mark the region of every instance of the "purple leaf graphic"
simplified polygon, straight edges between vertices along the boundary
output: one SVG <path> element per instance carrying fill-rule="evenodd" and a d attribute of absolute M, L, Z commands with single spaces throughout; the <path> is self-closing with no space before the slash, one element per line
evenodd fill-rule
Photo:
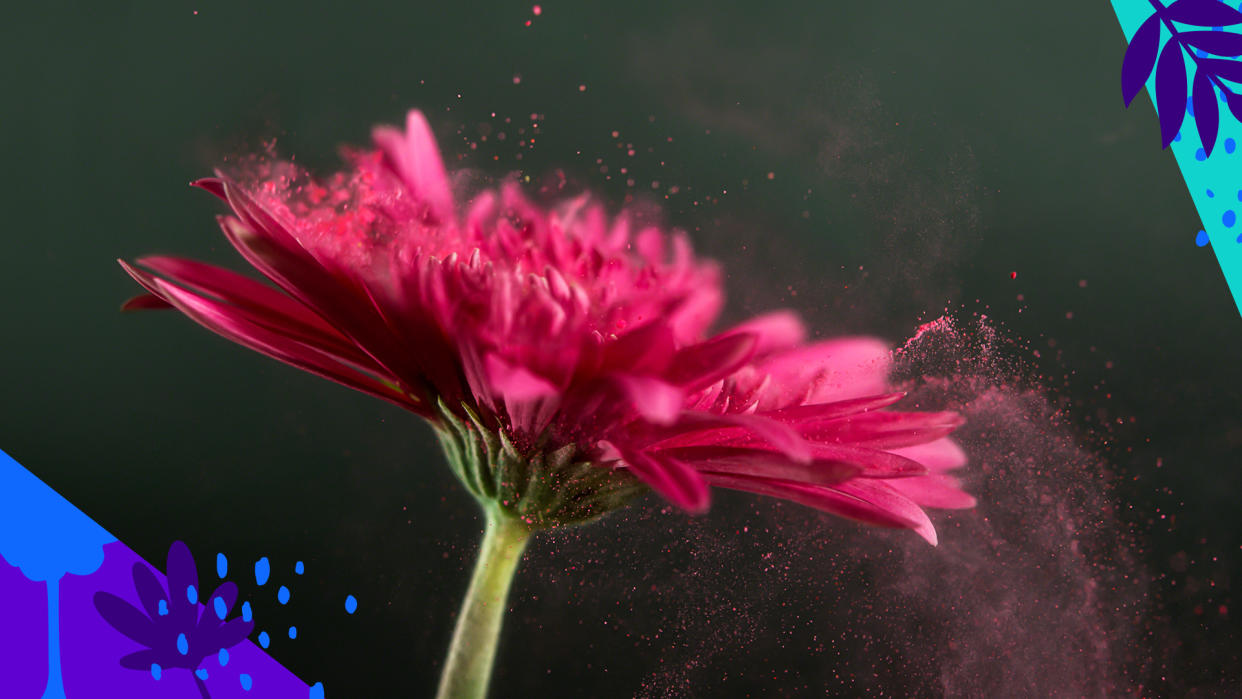
<path fill-rule="evenodd" d="M 1216 0 L 1178 0 L 1166 8 L 1165 17 L 1180 23 L 1203 27 L 1224 26 L 1242 23 L 1242 12 Z"/>
<path fill-rule="evenodd" d="M 1153 15 L 1144 22 L 1134 34 L 1125 54 L 1123 61 L 1121 78 L 1124 104 L 1128 107 L 1148 79 L 1155 64 L 1158 52 L 1161 29 L 1160 17 Z"/>
<path fill-rule="evenodd" d="M 1227 104 L 1235 119 L 1242 122 L 1242 96 L 1227 90 L 1225 92 Z"/>
<path fill-rule="evenodd" d="M 1242 82 L 1242 61 L 1234 61 L 1219 59 L 1200 59 L 1200 70 L 1207 70 L 1218 77 L 1235 82 Z"/>
<path fill-rule="evenodd" d="M 1206 155 L 1211 155 L 1216 139 L 1219 123 L 1219 109 L 1215 91 L 1210 77 L 1206 71 L 1198 70 L 1195 76 L 1192 89 L 1192 101 L 1196 126 Z"/>
<path fill-rule="evenodd" d="M 1156 69 L 1156 100 L 1161 130 L 1162 148 L 1167 147 L 1178 132 L 1184 119 L 1187 99 L 1187 82 L 1185 65 L 1180 43 L 1176 41 L 1168 41 L 1161 53 Z"/>
<path fill-rule="evenodd" d="M 1242 55 L 1242 34 L 1235 34 L 1227 32 L 1207 31 L 1192 31 L 1190 32 L 1181 32 L 1180 37 L 1187 43 L 1210 54 L 1233 57 Z"/>

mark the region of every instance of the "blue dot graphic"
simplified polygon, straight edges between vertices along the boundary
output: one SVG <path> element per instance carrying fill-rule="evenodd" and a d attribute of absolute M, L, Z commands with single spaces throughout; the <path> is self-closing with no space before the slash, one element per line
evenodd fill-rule
<path fill-rule="evenodd" d="M 325 696 L 323 682 L 317 682 L 309 688 L 308 699 L 324 699 Z"/>
<path fill-rule="evenodd" d="M 1201 230 L 1196 234 L 1195 243 L 1198 247 L 1203 247 L 1209 244 L 1209 237 L 1205 230 Z"/>
<path fill-rule="evenodd" d="M 1232 154 L 1236 148 L 1236 143 L 1234 139 L 1230 137 L 1225 139 L 1224 146 L 1226 153 Z"/>
<path fill-rule="evenodd" d="M 227 666 L 230 658 L 229 651 L 225 648 L 221 648 L 218 653 L 218 661 L 220 666 Z"/>
<path fill-rule="evenodd" d="M 270 576 L 270 564 L 267 557 L 262 557 L 255 563 L 255 575 L 256 583 L 261 586 L 267 582 Z"/>
<path fill-rule="evenodd" d="M 284 605 L 288 603 L 290 598 L 290 592 L 287 587 L 282 585 L 279 589 L 277 597 L 280 604 Z"/>
<path fill-rule="evenodd" d="M 1204 161 L 1207 159 L 1207 155 L 1204 149 L 1201 147 L 1196 150 L 1195 155 L 1196 160 L 1200 161 Z"/>
<path fill-rule="evenodd" d="M 222 553 L 218 553 L 216 561 L 216 569 L 218 577 L 222 579 L 226 577 L 228 568 L 228 564 L 226 556 Z"/>
<path fill-rule="evenodd" d="M 252 609 L 250 604 L 248 601 L 243 603 L 242 610 L 242 620 L 248 622 L 252 620 Z"/>
<path fill-rule="evenodd" d="M 1236 213 L 1232 210 L 1226 210 L 1222 216 L 1222 223 L 1225 227 L 1229 228 L 1233 227 L 1236 221 Z"/>
<path fill-rule="evenodd" d="M 1191 97 L 1188 97 L 1186 103 L 1186 111 L 1189 117 L 1194 117 L 1194 111 L 1192 99 Z"/>
<path fill-rule="evenodd" d="M 162 669 L 160 665 L 153 663 L 150 668 L 150 672 L 153 678 L 157 681 L 161 679 L 162 675 Z"/>
<path fill-rule="evenodd" d="M 266 631 L 261 631 L 258 637 L 258 640 L 261 647 L 265 649 L 269 647 L 270 643 L 270 637 Z"/>
<path fill-rule="evenodd" d="M 1237 194 L 1237 197 L 1238 201 L 1242 202 L 1242 190 L 1239 190 Z"/>
<path fill-rule="evenodd" d="M 1210 189 L 1206 189 L 1206 195 L 1210 198 L 1214 198 L 1214 191 Z"/>
<path fill-rule="evenodd" d="M 193 585 L 189 585 L 186 590 L 186 597 L 190 604 L 197 604 L 198 600 L 197 588 Z"/>
<path fill-rule="evenodd" d="M 169 612 L 166 600 L 161 599 L 158 603 L 158 616 L 166 616 Z"/>
<path fill-rule="evenodd" d="M 356 611 L 358 604 L 356 598 L 352 595 L 348 595 L 345 600 L 345 608 L 348 614 L 352 614 Z"/>
<path fill-rule="evenodd" d="M 297 630 L 296 626 L 290 626 L 288 631 L 288 635 L 290 639 L 296 639 L 297 635 Z"/>
<path fill-rule="evenodd" d="M 207 670 L 201 668 L 197 670 L 196 669 L 195 674 L 199 679 L 203 680 L 207 680 L 209 676 Z"/>
<path fill-rule="evenodd" d="M 299 575 L 303 574 L 305 569 L 302 561 L 297 561 L 295 564 L 295 574 Z"/>
<path fill-rule="evenodd" d="M 252 687 L 252 679 L 249 674 L 242 673 L 239 677 L 240 683 L 244 691 L 249 691 Z"/>
<path fill-rule="evenodd" d="M 1179 142 L 1181 139 L 1181 135 L 1180 131 L 1173 137 L 1173 142 Z"/>
<path fill-rule="evenodd" d="M 227 614 L 227 606 L 222 598 L 218 597 L 215 597 L 213 603 L 215 613 L 218 619 L 223 620 Z"/>
<path fill-rule="evenodd" d="M 177 649 L 182 656 L 188 654 L 188 642 L 184 633 L 182 633 L 177 636 L 176 645 Z"/>

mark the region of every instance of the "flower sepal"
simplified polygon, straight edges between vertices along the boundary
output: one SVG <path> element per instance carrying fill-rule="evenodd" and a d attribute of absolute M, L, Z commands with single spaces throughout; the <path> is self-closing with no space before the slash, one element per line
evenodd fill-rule
<path fill-rule="evenodd" d="M 533 531 L 588 523 L 624 506 L 650 489 L 627 471 L 600 466 L 585 458 L 577 445 L 571 444 L 549 449 L 543 442 L 524 448 L 515 443 L 504 428 L 487 425 L 472 407 L 463 402 L 458 413 L 439 400 L 437 420 L 433 425 L 449 463 L 457 477 L 485 509 L 492 509 L 523 522 Z"/>

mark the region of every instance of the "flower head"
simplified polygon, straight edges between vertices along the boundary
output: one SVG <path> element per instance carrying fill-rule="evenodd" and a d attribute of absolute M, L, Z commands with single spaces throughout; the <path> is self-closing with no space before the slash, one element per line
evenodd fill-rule
<path fill-rule="evenodd" d="M 174 541 L 167 556 L 167 588 L 143 562 L 135 563 L 132 572 L 135 588 L 142 605 L 141 610 L 117 596 L 107 592 L 96 592 L 93 603 L 102 617 L 116 630 L 146 648 L 120 658 L 120 665 L 130 669 L 149 670 L 153 667 L 196 670 L 205 658 L 236 645 L 246 638 L 253 628 L 253 622 L 237 618 L 225 619 L 237 600 L 238 588 L 231 582 L 221 583 L 199 606 L 198 577 L 192 555 L 184 542 Z"/>
<path fill-rule="evenodd" d="M 374 130 L 375 149 L 348 154 L 350 169 L 322 181 L 289 163 L 268 163 L 195 183 L 225 200 L 232 212 L 218 219 L 227 239 L 275 288 L 221 268 L 179 258 L 149 257 L 124 267 L 149 293 L 126 304 L 130 308 L 172 306 L 211 330 L 261 353 L 404 407 L 433 423 L 457 474 L 474 495 L 538 528 L 588 520 L 615 508 L 649 488 L 691 512 L 708 508 L 710 485 L 779 497 L 871 524 L 912 528 L 934 544 L 936 534 L 922 507 L 969 507 L 974 503 L 946 473 L 966 460 L 948 436 L 962 421 L 956 413 L 891 410 L 902 397 L 888 386 L 888 347 L 873 339 L 852 337 L 811 343 L 796 315 L 782 310 L 708 336 L 724 302 L 718 266 L 696 257 L 686 236 L 636 224 L 627 212 L 609 217 L 601 205 L 582 195 L 547 207 L 536 205 L 511 181 L 461 202 L 423 115 L 413 110 L 404 131 L 383 127 Z"/>

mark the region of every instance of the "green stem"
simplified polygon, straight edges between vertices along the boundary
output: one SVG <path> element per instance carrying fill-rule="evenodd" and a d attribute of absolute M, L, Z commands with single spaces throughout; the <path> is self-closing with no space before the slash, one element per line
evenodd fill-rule
<path fill-rule="evenodd" d="M 510 585 L 531 532 L 523 522 L 491 507 L 485 507 L 487 522 L 484 536 L 468 591 L 463 602 L 440 681 L 437 699 L 481 699 L 486 696 Z"/>

